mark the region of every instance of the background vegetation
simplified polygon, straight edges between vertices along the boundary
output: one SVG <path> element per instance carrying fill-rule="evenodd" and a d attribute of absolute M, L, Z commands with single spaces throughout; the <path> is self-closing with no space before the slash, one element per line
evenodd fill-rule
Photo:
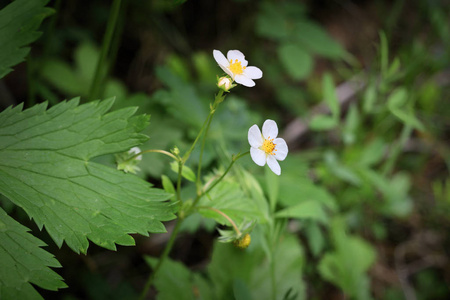
<path fill-rule="evenodd" d="M 25 60 L 0 81 L 1 109 L 24 102 L 26 109 L 47 100 L 53 106 L 61 100 L 81 96 L 81 102 L 116 97 L 112 110 L 138 105 L 138 114 L 151 114 L 150 125 L 143 132 L 151 138 L 142 149 L 187 149 L 201 127 L 217 89 L 216 76 L 222 73 L 212 56 L 212 50 L 240 49 L 252 65 L 257 66 L 265 73 L 254 88 L 236 87 L 221 106 L 212 122 L 203 162 L 206 176 L 222 173 L 231 155 L 248 150 L 247 131 L 252 124 L 261 125 L 266 118 L 276 120 L 290 151 L 288 158 L 281 164 L 282 174 L 279 178 L 257 166 L 248 157 L 237 162 L 238 172 L 225 183 L 230 186 L 244 185 L 243 189 L 215 195 L 229 209 L 239 208 L 235 218 L 262 219 L 263 209 L 243 208 L 242 199 L 259 197 L 274 207 L 276 226 L 256 225 L 249 249 L 242 250 L 217 242 L 218 234 L 213 220 L 194 214 L 187 219 L 166 264 L 157 277 L 149 297 L 165 299 L 263 299 L 272 293 L 269 273 L 276 273 L 277 299 L 448 299 L 450 279 L 450 194 L 448 173 L 450 166 L 449 132 L 450 126 L 450 3 L 446 1 L 405 0 L 387 1 L 193 1 L 132 1 L 49 1 L 54 13 L 42 10 L 42 33 Z M 55 270 L 69 287 L 55 292 L 35 287 L 44 298 L 73 299 L 130 299 L 137 298 L 168 239 L 168 234 L 134 235 L 136 247 L 118 246 L 116 252 L 91 244 L 86 255 L 78 255 L 65 244 L 60 247 L 18 207 L 2 196 L 1 207 L 48 245 L 45 249 L 54 255 L 63 267 Z M 171 171 L 170 159 L 152 154 L 143 157 L 138 176 L 163 189 L 162 175 L 175 182 L 177 173 Z M 96 162 L 115 167 L 111 154 L 93 158 Z M 118 12 L 116 27 L 108 33 L 108 26 L 115 4 Z M 188 181 L 181 192 L 187 197 L 196 191 Z M 195 168 L 199 154 L 196 149 L 188 166 Z M 174 226 L 173 221 L 164 223 L 169 232 Z M 111 47 L 102 48 L 102 43 L 109 38 Z M 11 1 L 0 1 L 2 9 Z M 276 261 L 273 271 L 270 261 Z M 97 69 L 99 59 L 104 60 Z"/>

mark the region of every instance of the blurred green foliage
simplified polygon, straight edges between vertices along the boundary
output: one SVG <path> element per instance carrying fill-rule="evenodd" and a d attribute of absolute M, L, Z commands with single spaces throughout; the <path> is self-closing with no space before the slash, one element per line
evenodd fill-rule
<path fill-rule="evenodd" d="M 171 259 L 166 261 L 155 280 L 155 299 L 322 299 L 345 297 L 352 299 L 402 299 L 411 293 L 419 299 L 446 299 L 450 294 L 447 282 L 450 275 L 448 258 L 450 221 L 450 192 L 448 174 L 450 168 L 449 125 L 450 10 L 444 1 L 387 1 L 369 1 L 359 4 L 345 2 L 335 18 L 326 19 L 336 11 L 336 4 L 293 1 L 232 1 L 224 2 L 192 1 L 124 1 L 113 41 L 101 98 L 116 97 L 113 109 L 137 105 L 139 114 L 151 114 L 151 125 L 143 132 L 151 138 L 141 149 L 188 149 L 208 114 L 216 90 L 215 78 L 222 73 L 212 58 L 212 49 L 241 49 L 251 64 L 260 67 L 265 75 L 252 89 L 236 87 L 221 105 L 211 125 L 202 163 L 205 182 L 218 177 L 229 163 L 229 156 L 248 150 L 247 133 L 249 127 L 268 118 L 276 119 L 282 133 L 298 120 L 305 127 L 289 140 L 290 154 L 282 164 L 282 175 L 278 177 L 253 164 L 249 158 L 241 159 L 230 176 L 199 203 L 226 211 L 238 223 L 257 220 L 249 248 L 243 251 L 215 241 L 214 224 L 231 225 L 221 215 L 205 208 L 188 217 L 183 224 L 183 241 L 177 243 Z M 90 85 L 94 79 L 110 3 L 95 0 L 78 6 L 76 1 L 55 2 L 60 8 L 42 28 L 45 34 L 27 60 L 28 107 L 47 99 L 52 105 L 76 95 L 88 103 Z M 127 254 L 110 254 L 99 249 L 81 265 L 75 264 L 69 254 L 61 254 L 68 289 L 59 292 L 69 299 L 103 299 L 111 285 L 120 292 L 120 298 L 135 297 L 140 291 L 147 270 L 140 255 L 146 255 L 145 262 L 154 267 L 159 253 L 157 244 L 150 243 L 150 248 L 140 247 L 132 256 L 135 260 L 124 272 L 132 276 L 117 276 L 105 268 L 102 257 L 119 262 Z M 147 153 L 139 165 L 138 176 L 174 194 L 177 166 L 171 166 L 169 158 Z M 353 40 L 356 45 L 370 44 L 370 53 L 354 51 L 331 36 L 329 27 L 345 27 L 346 8 L 362 25 L 345 32 L 344 41 Z M 182 196 L 189 200 L 195 199 L 195 184 L 199 150 L 195 149 L 185 169 Z M 416 234 L 430 231 L 440 237 L 425 250 L 410 242 Z M 365 32 L 363 26 L 371 26 L 376 35 L 358 39 L 356 32 Z M 342 84 L 355 81 L 349 97 L 339 92 Z M 442 258 L 415 270 L 415 263 L 426 261 L 432 254 Z M 95 158 L 97 162 L 112 166 L 113 154 Z M 87 274 L 91 281 L 69 276 L 71 272 Z M 373 11 L 377 25 L 372 25 L 366 11 Z M 410 256 L 397 254 L 406 247 Z M 188 256 L 206 251 L 202 258 Z"/>

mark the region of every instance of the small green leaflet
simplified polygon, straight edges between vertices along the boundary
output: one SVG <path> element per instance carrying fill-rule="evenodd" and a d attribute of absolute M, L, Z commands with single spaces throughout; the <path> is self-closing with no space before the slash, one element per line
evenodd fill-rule
<path fill-rule="evenodd" d="M 0 299 L 43 299 L 33 287 L 31 283 L 43 288 L 51 290 L 67 287 L 60 276 L 48 267 L 61 267 L 58 261 L 52 255 L 41 248 L 45 243 L 28 233 L 29 229 L 23 226 L 10 217 L 0 208 Z"/>
<path fill-rule="evenodd" d="M 59 247 L 65 242 L 73 251 L 86 253 L 88 246 L 88 239 L 105 248 L 115 250 L 115 244 L 126 245 L 134 245 L 134 239 L 128 234 L 135 233 L 146 235 L 150 232 L 166 232 L 162 222 L 174 218 L 172 208 L 166 201 L 171 195 L 159 189 L 152 188 L 150 184 L 135 176 L 89 161 L 92 157 L 125 151 L 147 140 L 146 136 L 139 133 L 147 126 L 149 117 L 144 115 L 133 116 L 137 108 L 127 108 L 107 113 L 115 100 L 96 101 L 78 106 L 79 98 L 67 102 L 63 102 L 47 110 L 46 104 L 36 105 L 29 109 L 22 111 L 22 106 L 11 107 L 0 113 L 0 192 L 17 205 L 23 208 L 42 230 L 43 225 Z"/>
<path fill-rule="evenodd" d="M 31 48 L 25 46 L 35 41 L 41 34 L 35 30 L 40 26 L 43 19 L 51 14 L 54 10 L 44 7 L 49 0 L 16 0 L 4 8 L 0 12 L 0 79 L 12 71 L 11 67 L 23 61 Z"/>

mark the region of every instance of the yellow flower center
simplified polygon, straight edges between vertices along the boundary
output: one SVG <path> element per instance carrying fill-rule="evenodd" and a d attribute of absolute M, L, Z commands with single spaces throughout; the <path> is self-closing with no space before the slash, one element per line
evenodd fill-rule
<path fill-rule="evenodd" d="M 230 60 L 230 64 L 229 68 L 233 74 L 239 75 L 243 74 L 244 70 L 247 67 L 243 67 L 241 64 L 241 62 L 236 59 L 235 59 L 234 63 L 233 60 Z"/>
<path fill-rule="evenodd" d="M 269 138 L 264 140 L 262 147 L 261 145 L 262 150 L 267 154 L 274 155 L 276 154 L 274 152 L 276 151 L 275 146 L 277 145 L 273 143 L 273 140 L 275 139 L 270 139 L 270 136 Z"/>

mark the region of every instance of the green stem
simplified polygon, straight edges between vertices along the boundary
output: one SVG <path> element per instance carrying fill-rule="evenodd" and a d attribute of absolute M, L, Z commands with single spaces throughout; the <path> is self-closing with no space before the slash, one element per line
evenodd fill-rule
<path fill-rule="evenodd" d="M 182 160 L 179 160 L 178 163 L 178 170 L 177 187 L 177 200 L 181 202 L 182 202 L 181 195 L 181 187 L 182 171 L 184 163 Z"/>
<path fill-rule="evenodd" d="M 191 146 L 191 148 L 185 154 L 183 157 L 183 161 L 186 162 L 194 148 L 199 139 L 202 135 L 205 128 L 210 122 L 210 119 L 214 113 L 216 108 L 217 108 L 218 103 L 222 102 L 224 99 L 222 90 L 221 89 L 218 95 L 216 95 L 214 104 L 211 107 L 210 112 L 207 118 L 204 122 L 196 138 Z M 220 101 L 217 100 L 221 99 L 220 100 Z"/>
<path fill-rule="evenodd" d="M 247 152 L 233 156 L 229 166 L 228 167 L 224 173 L 205 191 L 198 194 L 193 203 L 192 207 L 196 207 L 195 206 L 198 202 L 202 196 L 210 192 L 227 174 L 230 170 L 234 163 L 240 158 L 250 153 L 248 150 Z"/>
<path fill-rule="evenodd" d="M 145 299 L 146 296 L 152 284 L 155 277 L 171 250 L 178 233 L 181 224 L 183 220 L 182 219 L 178 219 L 176 224 L 172 232 L 168 242 L 160 258 L 159 259 L 157 264 L 148 278 L 143 290 L 141 294 L 139 299 L 141 300 Z"/>
<path fill-rule="evenodd" d="M 202 139 L 202 143 L 200 153 L 198 165 L 197 176 L 197 180 L 196 184 L 197 188 L 197 195 L 200 191 L 201 181 L 201 176 L 202 158 L 203 154 L 205 145 L 206 137 L 209 130 L 209 129 L 215 110 L 213 109 L 212 108 L 210 114 L 208 118 L 208 122 L 206 127 L 205 132 Z"/>
<path fill-rule="evenodd" d="M 96 67 L 94 78 L 92 84 L 90 88 L 88 100 L 92 100 L 96 99 L 100 97 L 102 84 L 107 72 L 106 71 L 107 57 L 109 53 L 112 39 L 115 31 L 121 5 L 121 0 L 114 0 L 113 2 L 108 20 L 107 27 L 104 36 L 99 60 Z"/>
<path fill-rule="evenodd" d="M 218 94 L 215 96 L 215 100 L 213 104 L 210 109 L 210 113 L 208 117 L 208 122 L 206 126 L 205 132 L 203 136 L 201 149 L 199 158 L 197 176 L 197 180 L 196 184 L 197 190 L 197 195 L 201 194 L 200 190 L 201 186 L 201 177 L 202 159 L 205 145 L 206 139 L 210 126 L 213 116 L 219 104 L 224 101 L 224 100 L 226 96 L 223 95 L 224 91 L 220 90 Z"/>
<path fill-rule="evenodd" d="M 202 207 L 197 207 L 203 209 L 208 209 L 214 211 L 218 213 L 228 220 L 234 229 L 237 235 L 240 236 L 241 234 L 241 233 L 234 221 L 227 215 L 223 212 L 218 209 L 211 207 L 206 207 L 200 206 Z"/>
<path fill-rule="evenodd" d="M 128 161 L 132 160 L 141 155 L 147 153 L 160 153 L 168 156 L 176 160 L 180 160 L 176 156 L 169 152 L 164 150 L 152 149 L 148 149 L 150 150 L 145 150 L 138 153 L 134 155 L 128 159 L 126 160 Z"/>

